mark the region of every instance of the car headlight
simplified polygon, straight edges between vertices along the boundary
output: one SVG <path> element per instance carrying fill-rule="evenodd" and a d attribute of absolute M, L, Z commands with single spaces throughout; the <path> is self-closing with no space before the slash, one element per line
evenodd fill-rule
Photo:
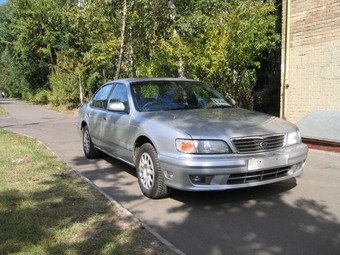
<path fill-rule="evenodd" d="M 176 142 L 176 149 L 181 152 L 185 153 L 194 154 L 221 154 L 230 153 L 230 149 L 228 145 L 223 141 L 211 140 L 195 140 L 177 139 Z"/>
<path fill-rule="evenodd" d="M 286 145 L 289 146 L 296 144 L 301 143 L 301 135 L 299 131 L 293 131 L 295 132 L 288 133 L 287 138 L 287 140 Z"/>

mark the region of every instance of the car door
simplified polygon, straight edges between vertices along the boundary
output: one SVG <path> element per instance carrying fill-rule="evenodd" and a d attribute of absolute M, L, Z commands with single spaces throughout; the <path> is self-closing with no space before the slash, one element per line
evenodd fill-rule
<path fill-rule="evenodd" d="M 104 117 L 103 115 L 106 113 L 106 109 L 109 96 L 113 86 L 113 84 L 106 84 L 108 85 L 103 85 L 95 94 L 92 98 L 91 103 L 90 101 L 90 106 L 86 112 L 85 115 L 90 131 L 92 141 L 96 146 L 101 147 L 102 147 L 102 139 L 103 137 L 102 132 L 102 128 Z"/>
<path fill-rule="evenodd" d="M 129 125 L 130 119 L 127 89 L 125 84 L 119 84 L 116 84 L 109 98 L 108 104 L 115 102 L 122 102 L 125 106 L 125 111 L 106 111 L 104 118 L 102 129 L 103 137 L 103 146 L 105 151 L 112 155 L 120 158 L 128 162 L 132 162 L 132 147 L 129 143 Z"/>

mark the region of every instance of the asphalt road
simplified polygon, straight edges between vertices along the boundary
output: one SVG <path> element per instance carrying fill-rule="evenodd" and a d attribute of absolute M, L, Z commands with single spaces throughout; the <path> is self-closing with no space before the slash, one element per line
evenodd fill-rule
<path fill-rule="evenodd" d="M 134 168 L 109 157 L 97 160 L 87 160 L 83 154 L 81 140 L 76 130 L 77 116 L 67 116 L 47 109 L 21 102 L 7 99 L 1 99 L 0 104 L 10 115 L 6 117 L 0 117 L 0 128 L 6 129 L 37 138 L 52 150 L 61 158 L 86 177 L 125 208 L 184 253 L 189 255 L 270 254 L 319 254 L 340 254 L 340 154 L 310 150 L 305 171 L 301 177 L 275 184 L 259 187 L 219 192 L 193 193 L 174 190 L 169 198 L 160 200 L 152 200 L 143 196 L 139 189 Z"/>

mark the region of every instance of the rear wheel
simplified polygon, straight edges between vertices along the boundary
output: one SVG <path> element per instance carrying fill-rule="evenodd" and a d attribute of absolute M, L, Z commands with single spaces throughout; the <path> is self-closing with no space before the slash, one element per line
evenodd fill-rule
<path fill-rule="evenodd" d="M 164 177 L 160 168 L 156 150 L 150 143 L 146 143 L 139 148 L 137 152 L 137 162 L 136 166 L 139 185 L 144 195 L 147 197 L 155 199 L 163 198 L 169 196 L 171 189 L 164 184 Z"/>
<path fill-rule="evenodd" d="M 95 148 L 91 138 L 90 132 L 88 126 L 85 126 L 83 129 L 83 150 L 86 157 L 90 159 L 93 159 L 97 158 L 101 156 L 101 154 L 99 150 Z"/>

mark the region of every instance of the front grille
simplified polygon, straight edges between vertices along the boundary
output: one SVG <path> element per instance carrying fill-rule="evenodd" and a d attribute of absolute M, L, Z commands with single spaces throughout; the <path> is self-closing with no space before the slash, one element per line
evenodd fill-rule
<path fill-rule="evenodd" d="M 228 179 L 227 184 L 233 185 L 237 184 L 241 184 L 254 182 L 258 182 L 277 178 L 282 177 L 288 175 L 288 172 L 291 167 L 289 166 L 287 167 L 278 168 L 274 169 L 266 170 L 251 172 L 236 174 L 231 174 Z"/>
<path fill-rule="evenodd" d="M 264 152 L 269 151 L 281 148 L 283 147 L 285 135 L 283 134 L 277 134 L 275 135 L 261 136 L 236 138 L 232 139 L 233 143 L 236 148 L 237 152 L 241 153 L 245 153 Z"/>

